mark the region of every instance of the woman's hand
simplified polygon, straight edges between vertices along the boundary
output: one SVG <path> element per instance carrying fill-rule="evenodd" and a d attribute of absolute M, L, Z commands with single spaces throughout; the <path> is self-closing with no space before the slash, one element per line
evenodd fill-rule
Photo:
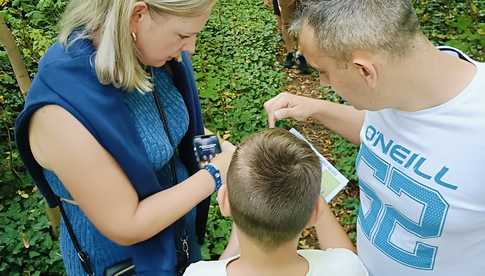
<path fill-rule="evenodd" d="M 236 149 L 236 147 L 231 143 L 227 141 L 223 141 L 221 145 L 221 153 L 217 155 L 216 156 L 211 162 L 219 169 L 224 185 L 226 182 L 227 172 L 233 155 Z"/>
<path fill-rule="evenodd" d="M 34 156 L 42 165 L 55 173 L 59 178 L 86 216 L 104 236 L 121 245 L 132 245 L 150 238 L 178 220 L 195 206 L 214 192 L 214 180 L 210 174 L 204 170 L 199 171 L 179 184 L 149 196 L 140 201 L 139 197 L 130 181 L 117 162 L 110 154 L 80 122 L 70 113 L 59 106 L 53 105 L 48 105 L 39 109 L 32 117 L 29 132 L 29 137 Z M 224 178 L 235 147 L 226 141 L 222 146 L 223 152 L 214 159 Z"/>
<path fill-rule="evenodd" d="M 227 171 L 229 167 L 232 156 L 236 149 L 236 147 L 231 143 L 229 141 L 225 140 L 218 136 L 220 147 L 221 145 L 221 153 L 216 155 L 211 161 L 219 170 L 221 174 L 223 182 L 224 183 L 226 183 L 226 179 Z M 206 135 L 215 135 L 212 131 L 204 127 L 204 131 Z"/>

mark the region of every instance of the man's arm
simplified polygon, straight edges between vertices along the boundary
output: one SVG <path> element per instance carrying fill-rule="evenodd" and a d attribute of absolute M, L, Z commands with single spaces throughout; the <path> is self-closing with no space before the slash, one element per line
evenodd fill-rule
<path fill-rule="evenodd" d="M 320 248 L 324 250 L 330 248 L 345 248 L 356 252 L 356 250 L 346 233 L 340 224 L 337 220 L 327 203 L 323 201 L 320 205 L 320 212 L 315 226 L 318 238 L 320 244 Z"/>
<path fill-rule="evenodd" d="M 354 144 L 359 145 L 360 143 L 360 131 L 364 122 L 365 111 L 360 111 L 351 106 L 320 100 L 315 100 L 315 107 L 313 112 L 310 116 L 325 126 L 348 140 Z"/>
<path fill-rule="evenodd" d="M 314 99 L 302 96 L 298 96 L 288 93 L 282 93 L 266 102 L 264 106 L 268 116 L 268 122 L 270 127 L 274 127 L 276 121 L 287 118 L 292 118 L 301 121 L 311 117 L 331 130 L 337 133 L 355 144 L 360 144 L 360 133 L 363 123 L 365 111 L 359 111 L 352 107 L 323 100 Z"/>

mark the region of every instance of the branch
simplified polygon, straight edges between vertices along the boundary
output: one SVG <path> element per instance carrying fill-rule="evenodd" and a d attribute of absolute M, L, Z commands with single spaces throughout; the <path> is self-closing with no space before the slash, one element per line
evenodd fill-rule
<path fill-rule="evenodd" d="M 10 30 L 6 24 L 4 20 L 3 16 L 0 15 L 0 42 L 5 48 L 19 86 L 23 97 L 25 97 L 30 86 L 31 82 L 28 72 L 22 58 L 18 47 L 14 39 Z"/>
<path fill-rule="evenodd" d="M 20 51 L 14 39 L 10 30 L 6 24 L 4 20 L 3 16 L 0 15 L 0 42 L 4 47 L 6 49 L 9 60 L 11 64 L 18 84 L 22 95 L 24 98 L 26 96 L 31 84 L 30 78 L 24 62 L 21 56 Z M 58 208 L 50 208 L 46 204 L 46 211 L 53 235 L 57 238 L 59 233 L 60 214 Z M 20 178 L 18 174 L 13 167 L 12 155 L 10 155 L 10 163 L 11 169 L 14 174 L 18 178 Z M 7 129 L 9 140 L 9 144 L 11 147 L 10 135 L 8 127 Z M 10 148 L 10 154 L 12 154 L 12 148 Z"/>

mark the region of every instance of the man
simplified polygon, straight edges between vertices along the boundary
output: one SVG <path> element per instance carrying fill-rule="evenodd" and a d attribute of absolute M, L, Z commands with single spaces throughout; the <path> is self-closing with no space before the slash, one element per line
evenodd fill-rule
<path fill-rule="evenodd" d="M 274 126 L 275 121 L 286 118 L 301 120 L 311 117 L 361 147 L 356 163 L 361 195 L 361 205 L 358 218 L 357 235 L 358 253 L 372 276 L 464 275 L 473 276 L 483 275 L 485 267 L 485 186 L 482 182 L 485 176 L 485 64 L 474 61 L 458 50 L 447 47 L 435 48 L 423 35 L 411 3 L 406 0 L 342 0 L 310 2 L 296 26 L 302 51 L 311 65 L 319 71 L 322 85 L 329 85 L 353 106 L 349 106 L 283 93 L 265 103 L 270 126 Z M 324 235 L 317 223 L 317 231 L 319 238 Z M 324 247 L 327 240 L 319 240 Z"/>
<path fill-rule="evenodd" d="M 283 67 L 288 68 L 292 68 L 296 64 L 301 74 L 309 74 L 310 70 L 307 64 L 305 57 L 298 51 L 298 47 L 297 42 L 294 35 L 290 34 L 290 26 L 293 21 L 298 8 L 301 4 L 301 0 L 273 0 L 272 2 L 274 10 L 274 13 L 277 17 L 279 27 L 283 40 L 286 51 L 286 53 L 283 64 Z"/>

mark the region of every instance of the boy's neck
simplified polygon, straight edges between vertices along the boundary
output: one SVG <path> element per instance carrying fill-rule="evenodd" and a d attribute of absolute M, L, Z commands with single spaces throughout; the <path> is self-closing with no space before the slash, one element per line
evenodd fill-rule
<path fill-rule="evenodd" d="M 247 237 L 245 234 L 238 231 L 238 236 L 240 248 L 240 257 L 227 265 L 226 270 L 228 276 L 245 276 L 252 275 L 256 276 L 261 275 L 268 276 L 279 275 L 277 276 L 293 275 L 302 276 L 306 275 L 309 270 L 309 265 L 307 261 L 297 253 L 297 244 L 298 240 L 291 241 L 284 244 L 275 249 L 266 250 L 257 244 L 257 242 Z"/>

